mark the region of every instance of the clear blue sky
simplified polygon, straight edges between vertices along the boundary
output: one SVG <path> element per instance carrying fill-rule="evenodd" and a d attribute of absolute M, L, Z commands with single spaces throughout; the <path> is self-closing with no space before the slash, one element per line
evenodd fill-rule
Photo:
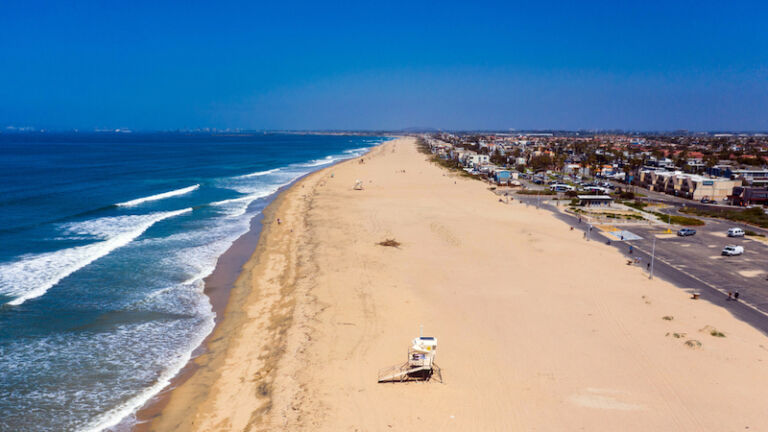
<path fill-rule="evenodd" d="M 0 124 L 52 128 L 98 128 L 168 129 L 201 127 L 271 129 L 295 129 L 436 127 L 452 129 L 595 128 L 723 130 L 768 130 L 768 1 L 694 1 L 580 2 L 436 2 L 352 1 L 335 3 L 274 1 L 65 1 L 8 0 L 0 3 Z"/>

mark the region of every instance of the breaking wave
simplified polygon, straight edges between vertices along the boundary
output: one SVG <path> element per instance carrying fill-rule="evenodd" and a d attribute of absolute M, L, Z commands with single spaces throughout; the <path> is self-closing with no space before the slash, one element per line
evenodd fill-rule
<path fill-rule="evenodd" d="M 63 230 L 69 234 L 93 236 L 104 240 L 89 244 L 56 251 L 21 257 L 21 259 L 0 266 L 0 294 L 14 298 L 6 304 L 17 306 L 26 301 L 43 295 L 65 277 L 119 248 L 128 244 L 146 231 L 149 227 L 162 220 L 192 211 L 191 207 L 183 210 L 156 213 L 140 216 L 121 216 L 104 218 L 68 225 Z"/>
<path fill-rule="evenodd" d="M 167 198 L 186 194 L 198 189 L 201 185 L 197 184 L 192 186 L 163 193 L 158 194 L 136 199 L 116 204 L 116 206 L 123 207 L 129 207 L 138 205 L 146 202 L 164 199 Z"/>

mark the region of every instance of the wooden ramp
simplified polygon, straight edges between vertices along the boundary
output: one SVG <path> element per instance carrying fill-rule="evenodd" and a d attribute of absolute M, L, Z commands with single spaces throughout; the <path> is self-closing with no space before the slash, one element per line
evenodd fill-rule
<path fill-rule="evenodd" d="M 442 376 L 440 368 L 435 363 L 431 366 L 424 366 L 414 367 L 410 366 L 408 362 L 379 370 L 378 379 L 378 383 L 393 382 L 420 381 L 428 381 L 434 376 L 442 383 Z"/>

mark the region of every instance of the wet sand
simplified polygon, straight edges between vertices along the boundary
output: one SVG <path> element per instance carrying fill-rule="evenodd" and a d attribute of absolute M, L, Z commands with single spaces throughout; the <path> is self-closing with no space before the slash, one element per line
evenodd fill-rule
<path fill-rule="evenodd" d="M 218 326 L 223 317 L 232 290 L 245 264 L 254 253 L 261 231 L 263 215 L 259 214 L 250 221 L 249 231 L 238 238 L 217 261 L 214 271 L 204 281 L 204 294 L 209 297 L 215 316 L 215 324 Z M 191 377 L 197 369 L 197 364 L 194 359 L 207 351 L 211 336 L 210 334 L 197 349 L 193 352 L 191 361 L 172 379 L 170 384 L 158 394 L 151 399 L 130 418 L 126 419 L 114 429 L 119 430 L 127 429 L 136 432 L 142 432 L 148 430 L 150 421 L 160 415 L 170 399 L 171 392 Z"/>
<path fill-rule="evenodd" d="M 211 336 L 207 351 L 194 360 L 196 371 L 170 394 L 167 404 L 148 426 L 149 430 L 319 430 L 323 431 L 356 430 L 637 430 L 768 430 L 768 414 L 764 403 L 768 381 L 768 337 L 713 304 L 691 300 L 688 294 L 660 279 L 651 280 L 614 250 L 596 242 L 587 242 L 551 213 L 516 203 L 503 204 L 480 182 L 453 175 L 426 161 L 411 139 L 399 139 L 376 148 L 361 161 L 351 160 L 308 176 L 279 196 L 265 211 L 264 227 L 258 246 L 234 286 L 222 320 Z M 439 340 L 437 363 L 442 366 L 444 382 L 377 384 L 378 369 L 403 362 L 410 339 L 418 335 L 420 325 Z M 402 243 L 397 249 L 376 244 L 390 237 Z M 365 183 L 362 192 L 351 189 L 358 178 Z"/>

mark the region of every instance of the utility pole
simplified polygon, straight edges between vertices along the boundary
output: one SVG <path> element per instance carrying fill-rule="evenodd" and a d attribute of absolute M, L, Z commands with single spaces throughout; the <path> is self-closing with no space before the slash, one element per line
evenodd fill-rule
<path fill-rule="evenodd" d="M 654 268 L 655 254 L 655 249 L 656 237 L 654 236 L 653 240 L 652 251 L 651 262 L 649 275 L 649 279 L 653 279 Z"/>

